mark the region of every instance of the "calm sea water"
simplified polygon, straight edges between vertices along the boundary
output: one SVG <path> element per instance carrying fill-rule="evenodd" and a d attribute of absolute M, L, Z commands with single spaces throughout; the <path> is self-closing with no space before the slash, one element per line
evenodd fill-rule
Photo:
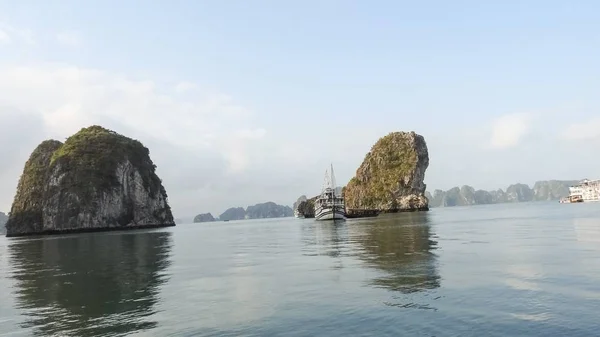
<path fill-rule="evenodd" d="M 288 218 L 184 225 L 162 230 L 73 235 L 35 239 L 0 239 L 0 335 L 29 336 L 469 336 L 600 336 L 600 203 L 562 205 L 554 202 L 435 209 L 429 212 L 391 215 L 336 224 Z"/>

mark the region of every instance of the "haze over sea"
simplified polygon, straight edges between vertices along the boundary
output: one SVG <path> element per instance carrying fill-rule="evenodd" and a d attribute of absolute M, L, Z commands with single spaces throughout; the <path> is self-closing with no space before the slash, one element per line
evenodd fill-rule
<path fill-rule="evenodd" d="M 293 218 L 238 221 L 183 225 L 160 230 L 115 232 L 0 240 L 0 335 L 21 336 L 281 336 L 399 336 L 598 336 L 597 322 L 600 303 L 600 203 L 561 205 L 555 202 L 528 203 L 433 209 L 429 212 L 396 214 L 336 223 Z"/>

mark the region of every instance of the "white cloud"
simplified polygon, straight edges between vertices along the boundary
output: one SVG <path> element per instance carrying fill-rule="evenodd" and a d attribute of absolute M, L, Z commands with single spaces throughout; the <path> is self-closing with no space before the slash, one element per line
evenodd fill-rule
<path fill-rule="evenodd" d="M 594 118 L 586 122 L 571 124 L 562 134 L 562 138 L 569 140 L 583 140 L 600 139 L 600 118 Z"/>
<path fill-rule="evenodd" d="M 502 116 L 494 120 L 492 124 L 492 135 L 490 141 L 490 147 L 496 149 L 501 149 L 510 148 L 518 145 L 522 138 L 529 130 L 532 117 L 530 114 L 511 114 Z"/>
<path fill-rule="evenodd" d="M 7 144 L 27 136 L 26 149 L 18 147 L 19 154 L 2 154 L 7 158 L 12 157 L 11 168 L 1 179 L 0 183 L 11 188 L 0 196 L 0 209 L 8 208 L 24 162 L 33 148 L 41 141 L 51 137 L 60 140 L 91 124 L 99 124 L 139 140 L 148 146 L 176 211 L 188 216 L 196 212 L 220 210 L 237 204 L 244 205 L 271 200 L 276 201 L 269 189 L 260 189 L 260 183 L 286 164 L 276 159 L 281 150 L 263 151 L 268 146 L 278 147 L 284 144 L 273 144 L 264 128 L 253 124 L 254 113 L 226 94 L 203 90 L 192 84 L 187 87 L 195 90 L 193 95 L 180 96 L 181 85 L 165 87 L 163 83 L 129 78 L 121 75 L 93 69 L 51 64 L 27 66 L 0 66 L 0 107 L 0 125 L 12 120 L 20 121 L 25 111 L 37 121 L 40 128 L 19 128 L 10 126 L 4 132 L 2 140 Z M 253 187 L 231 194 L 218 194 L 214 191 L 234 191 L 236 183 L 242 180 Z"/>
<path fill-rule="evenodd" d="M 0 43 L 18 42 L 30 45 L 36 44 L 34 39 L 33 34 L 30 30 L 17 28 L 9 24 L 0 21 Z"/>
<path fill-rule="evenodd" d="M 67 46 L 73 47 L 77 46 L 81 44 L 82 40 L 80 33 L 73 31 L 62 31 L 64 32 L 59 32 L 56 36 L 56 40 L 61 44 Z"/>
<path fill-rule="evenodd" d="M 45 65 L 28 67 L 8 67 L 0 68 L 4 75 L 0 80 L 0 99 L 6 103 L 24 110 L 40 112 L 51 132 L 56 135 L 66 135 L 77 131 L 81 126 L 100 121 L 112 119 L 117 120 L 122 124 L 155 136 L 171 143 L 185 147 L 204 146 L 209 142 L 201 135 L 205 133 L 219 133 L 223 135 L 232 131 L 245 132 L 248 121 L 242 117 L 249 115 L 247 109 L 233 102 L 231 98 L 223 94 L 206 93 L 186 99 L 180 99 L 174 95 L 174 89 L 159 90 L 154 82 L 146 80 L 132 80 L 122 76 L 97 70 L 68 66 Z"/>
<path fill-rule="evenodd" d="M 191 82 L 184 81 L 179 83 L 175 86 L 175 91 L 178 93 L 182 93 L 199 90 L 200 89 L 196 84 Z"/>
<path fill-rule="evenodd" d="M 0 30 L 0 44 L 6 44 L 11 42 L 11 39 L 8 33 L 5 31 L 1 29 Z"/>

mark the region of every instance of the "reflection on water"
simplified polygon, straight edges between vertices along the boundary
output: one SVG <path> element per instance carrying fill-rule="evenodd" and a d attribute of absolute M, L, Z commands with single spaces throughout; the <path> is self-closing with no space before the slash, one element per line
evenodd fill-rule
<path fill-rule="evenodd" d="M 312 253 L 312 249 L 317 249 L 317 255 L 324 255 L 332 257 L 341 257 L 348 251 L 349 247 L 348 227 L 346 222 L 338 221 L 325 221 L 319 222 L 315 221 L 311 221 L 302 225 L 303 236 L 302 240 L 304 244 L 310 246 Z M 308 253 L 304 255 L 312 255 Z"/>
<path fill-rule="evenodd" d="M 384 216 L 368 222 L 361 226 L 352 226 L 357 232 L 353 235 L 361 247 L 359 257 L 366 262 L 368 266 L 377 269 L 385 273 L 372 281 L 373 285 L 404 293 L 410 293 L 440 287 L 440 277 L 436 268 L 434 251 L 437 247 L 437 242 L 431 239 L 432 235 L 427 213 L 407 213 L 398 215 Z"/>
<path fill-rule="evenodd" d="M 376 277 L 369 282 L 371 286 L 380 287 L 406 294 L 437 288 L 441 285 L 436 265 L 436 256 L 433 251 L 437 248 L 437 242 L 432 239 L 433 235 L 428 214 L 423 212 L 386 215 L 382 215 L 376 218 L 356 220 L 341 222 L 309 222 L 302 226 L 304 244 L 313 247 L 310 251 L 317 250 L 317 255 L 323 255 L 337 258 L 333 268 L 343 268 L 342 257 L 357 257 L 369 267 L 379 271 Z"/>
<path fill-rule="evenodd" d="M 575 231 L 577 240 L 583 242 L 587 242 L 597 244 L 600 240 L 600 219 L 596 218 L 577 218 L 573 220 L 573 224 Z"/>
<path fill-rule="evenodd" d="M 166 232 L 144 231 L 52 237 L 41 239 L 0 239 L 0 288 L 7 290 L 0 293 L 0 336 L 111 336 L 128 334 L 143 336 L 449 336 L 597 336 L 600 271 L 598 255 L 600 204 L 560 207 L 555 203 L 532 203 L 437 209 L 428 212 L 381 215 L 375 218 L 353 219 L 339 223 L 290 218 L 179 226 Z"/>
<path fill-rule="evenodd" d="M 11 277 L 15 279 L 15 296 L 18 307 L 26 317 L 21 326 L 25 328 L 33 328 L 33 334 L 40 336 L 77 336 L 120 335 L 153 328 L 157 323 L 147 318 L 156 312 L 155 304 L 159 301 L 157 287 L 167 281 L 167 276 L 164 272 L 170 263 L 169 255 L 172 243 L 170 232 L 133 232 L 129 234 L 118 233 L 81 235 L 28 240 L 15 240 L 8 246 L 13 273 Z"/>

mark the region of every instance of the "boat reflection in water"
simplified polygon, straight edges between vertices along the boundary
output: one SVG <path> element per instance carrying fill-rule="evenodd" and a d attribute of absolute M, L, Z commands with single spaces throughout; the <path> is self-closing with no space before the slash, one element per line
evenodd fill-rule
<path fill-rule="evenodd" d="M 172 243 L 171 232 L 134 232 L 125 233 L 85 234 L 12 241 L 9 247 L 10 261 L 16 286 L 14 290 L 17 306 L 26 318 L 20 327 L 31 329 L 33 334 L 39 336 L 95 336 L 111 334 L 122 335 L 154 328 L 158 323 L 147 319 L 156 312 L 155 305 L 158 301 L 158 287 L 167 281 L 165 270 L 170 264 L 169 256 Z"/>

